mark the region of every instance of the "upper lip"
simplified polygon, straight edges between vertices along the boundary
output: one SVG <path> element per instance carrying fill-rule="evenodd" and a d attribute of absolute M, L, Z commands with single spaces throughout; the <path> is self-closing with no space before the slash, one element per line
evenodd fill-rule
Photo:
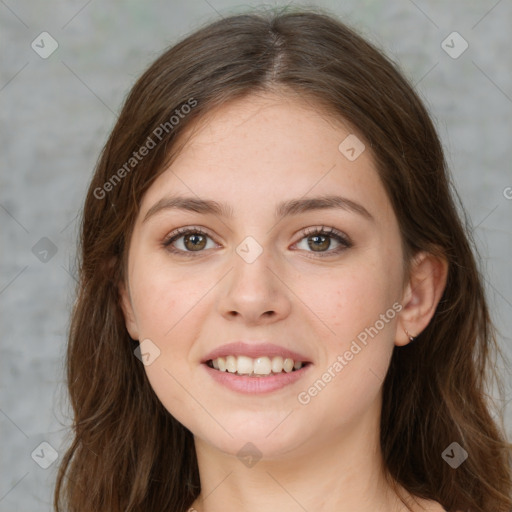
<path fill-rule="evenodd" d="M 295 351 L 270 343 L 262 343 L 237 341 L 217 347 L 205 356 L 201 362 L 204 363 L 219 357 L 225 357 L 229 355 L 238 356 L 245 356 L 255 358 L 266 356 L 272 357 L 279 356 L 292 359 L 296 362 L 310 362 L 307 357 Z"/>

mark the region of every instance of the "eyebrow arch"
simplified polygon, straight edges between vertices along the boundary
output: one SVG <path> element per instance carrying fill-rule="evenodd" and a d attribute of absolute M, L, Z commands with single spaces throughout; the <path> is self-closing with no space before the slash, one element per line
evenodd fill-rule
<path fill-rule="evenodd" d="M 274 214 L 277 219 L 281 219 L 287 216 L 300 214 L 316 210 L 335 209 L 339 209 L 358 214 L 371 221 L 375 220 L 374 218 L 365 207 L 358 203 L 349 199 L 335 195 L 326 195 L 318 197 L 293 199 L 279 203 Z M 165 210 L 179 209 L 204 214 L 211 214 L 222 217 L 229 218 L 233 218 L 234 214 L 232 209 L 229 205 L 212 200 L 180 196 L 164 197 L 156 202 L 148 211 L 143 219 L 143 223 L 158 212 Z"/>

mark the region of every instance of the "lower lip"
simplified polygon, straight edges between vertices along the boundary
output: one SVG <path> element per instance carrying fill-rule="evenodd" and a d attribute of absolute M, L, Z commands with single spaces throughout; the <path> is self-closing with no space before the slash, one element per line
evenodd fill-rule
<path fill-rule="evenodd" d="M 234 391 L 249 394 L 259 394 L 268 393 L 283 388 L 296 382 L 307 373 L 311 364 L 308 364 L 300 369 L 288 373 L 284 372 L 275 375 L 264 377 L 256 377 L 242 376 L 225 371 L 223 372 L 210 367 L 203 363 L 202 365 L 207 371 L 211 377 L 219 383 Z"/>

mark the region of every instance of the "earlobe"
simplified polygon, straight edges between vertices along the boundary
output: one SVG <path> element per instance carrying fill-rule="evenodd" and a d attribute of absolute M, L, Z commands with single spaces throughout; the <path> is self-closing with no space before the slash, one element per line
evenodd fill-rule
<path fill-rule="evenodd" d="M 119 286 L 119 296 L 120 302 L 124 317 L 127 330 L 131 338 L 135 340 L 139 340 L 139 335 L 136 322 L 134 313 L 129 292 L 126 287 L 123 281 Z"/>
<path fill-rule="evenodd" d="M 395 345 L 402 346 L 411 342 L 427 327 L 433 316 L 444 291 L 448 273 L 448 264 L 446 259 L 427 252 L 421 252 L 414 259 L 411 266 L 409 281 L 404 291 L 403 298 L 403 308 L 400 313 L 395 340 Z"/>

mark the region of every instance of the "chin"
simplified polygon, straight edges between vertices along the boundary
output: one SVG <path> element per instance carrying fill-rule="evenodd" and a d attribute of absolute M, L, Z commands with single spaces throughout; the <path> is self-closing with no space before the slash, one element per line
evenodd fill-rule
<path fill-rule="evenodd" d="M 227 422 L 222 424 L 229 434 L 219 427 L 212 436 L 212 430 L 202 432 L 192 430 L 196 439 L 199 438 L 224 453 L 241 458 L 247 455 L 256 458 L 277 459 L 297 449 L 302 445 L 309 434 L 295 429 L 290 430 L 290 423 L 283 428 L 286 421 L 280 425 L 278 421 L 271 425 L 263 423 L 259 426 L 251 425 L 234 425 Z"/>

